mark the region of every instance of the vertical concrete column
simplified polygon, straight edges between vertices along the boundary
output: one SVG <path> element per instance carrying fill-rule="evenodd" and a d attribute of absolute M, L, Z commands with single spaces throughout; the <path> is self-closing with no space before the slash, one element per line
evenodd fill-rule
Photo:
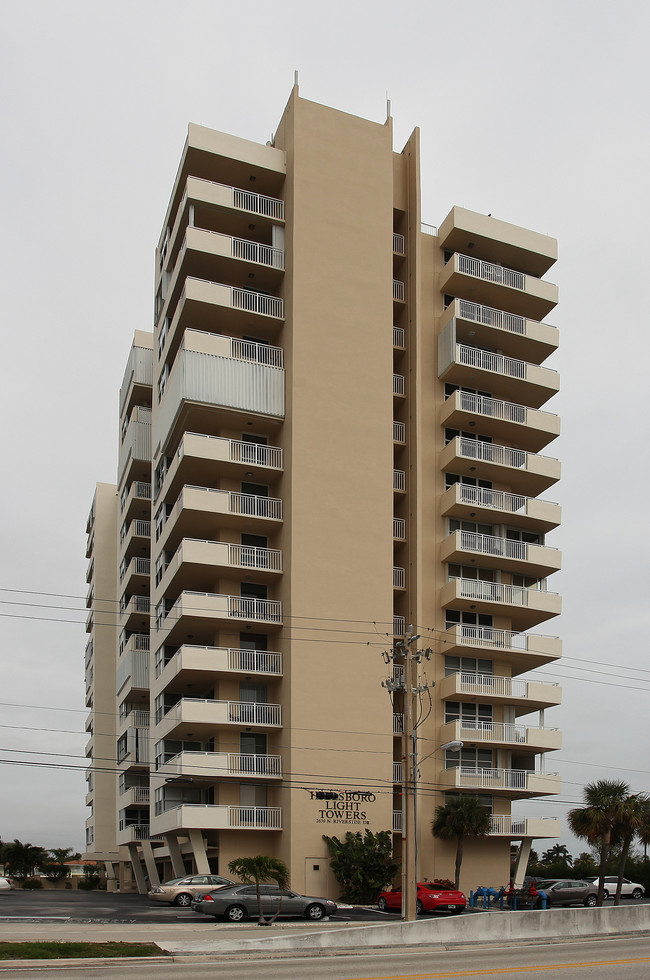
<path fill-rule="evenodd" d="M 181 850 L 177 836 L 165 835 L 165 841 L 169 850 L 174 876 L 181 877 L 186 874 Z"/>
<path fill-rule="evenodd" d="M 105 860 L 104 865 L 107 882 L 107 892 L 114 892 L 118 891 L 118 886 L 117 877 L 113 863 L 113 862 Z"/>
<path fill-rule="evenodd" d="M 150 886 L 156 886 L 160 884 L 159 878 L 153 854 L 153 850 L 150 841 L 146 840 L 141 842 L 142 851 L 150 881 Z"/>
<path fill-rule="evenodd" d="M 514 888 L 523 888 L 524 880 L 530 855 L 532 840 L 531 838 L 524 838 L 521 843 L 517 860 L 514 879 Z"/>
<path fill-rule="evenodd" d="M 196 865 L 196 870 L 198 874 L 210 874 L 210 868 L 204 839 L 199 829 L 191 829 L 189 832 L 189 837 Z"/>
<path fill-rule="evenodd" d="M 144 874 L 138 852 L 138 848 L 136 842 L 130 842 L 127 846 L 135 879 L 139 894 L 147 894 L 147 888 Z"/>

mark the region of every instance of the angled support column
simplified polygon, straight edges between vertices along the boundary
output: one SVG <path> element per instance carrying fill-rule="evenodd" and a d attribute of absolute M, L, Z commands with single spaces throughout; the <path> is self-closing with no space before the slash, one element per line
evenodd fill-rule
<path fill-rule="evenodd" d="M 134 842 L 129 842 L 127 846 L 133 870 L 134 876 L 139 894 L 146 894 L 148 890 L 142 866 L 138 852 L 138 845 Z"/>
<path fill-rule="evenodd" d="M 205 843 L 202 833 L 199 829 L 190 829 L 188 833 L 196 865 L 196 870 L 198 874 L 211 874 L 210 870 Z"/>
<path fill-rule="evenodd" d="M 153 886 L 158 886 L 160 882 L 151 844 L 150 840 L 143 840 L 141 844 L 143 855 L 149 878 L 150 887 Z"/>
<path fill-rule="evenodd" d="M 516 865 L 514 880 L 514 888 L 522 888 L 523 886 L 531 850 L 532 842 L 532 838 L 524 838 L 521 842 Z"/>
<path fill-rule="evenodd" d="M 165 842 L 169 850 L 174 876 L 178 877 L 182 877 L 186 874 L 181 850 L 177 836 L 165 835 Z"/>

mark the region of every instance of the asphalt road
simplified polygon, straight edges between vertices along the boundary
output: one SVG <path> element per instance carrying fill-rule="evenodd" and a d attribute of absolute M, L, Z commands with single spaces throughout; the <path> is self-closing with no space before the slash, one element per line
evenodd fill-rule
<path fill-rule="evenodd" d="M 650 937 L 535 944 L 514 944 L 506 948 L 478 947 L 451 950 L 429 949 L 397 949 L 353 955 L 277 957 L 262 960 L 222 958 L 197 962 L 130 962 L 124 965 L 82 962 L 77 966 L 68 961 L 58 966 L 48 965 L 0 968 L 0 979 L 9 980 L 36 977 L 40 980 L 60 980 L 63 971 L 71 980 L 150 980 L 154 976 L 159 980 L 301 980 L 313 980 L 440 980 L 444 978 L 475 977 L 485 980 L 501 980 L 506 975 L 518 980 L 609 980 L 647 980 L 650 970 Z"/>

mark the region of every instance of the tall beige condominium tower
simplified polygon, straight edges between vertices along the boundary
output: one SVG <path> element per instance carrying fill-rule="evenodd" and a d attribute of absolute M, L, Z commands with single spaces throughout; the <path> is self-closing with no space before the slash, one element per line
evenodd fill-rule
<path fill-rule="evenodd" d="M 389 830 L 401 854 L 406 702 L 399 642 L 419 633 L 414 647 L 433 651 L 420 662 L 414 716 L 420 765 L 417 788 L 418 876 L 453 877 L 454 844 L 431 837 L 433 809 L 457 793 L 477 796 L 491 813 L 491 835 L 466 846 L 462 885 L 507 881 L 511 842 L 558 835 L 560 822 L 550 817 L 512 816 L 512 803 L 559 792 L 559 779 L 544 766 L 545 752 L 560 748 L 560 732 L 544 724 L 544 711 L 560 702 L 559 687 L 529 678 L 529 671 L 560 657 L 560 641 L 536 629 L 560 612 L 560 599 L 545 583 L 561 563 L 545 536 L 560 523 L 560 507 L 541 497 L 560 478 L 559 462 L 543 453 L 559 432 L 559 419 L 543 408 L 558 388 L 558 374 L 542 364 L 557 348 L 557 329 L 543 321 L 556 304 L 557 288 L 543 277 L 557 257 L 554 239 L 454 206 L 438 229 L 421 223 L 418 131 L 400 153 L 393 152 L 391 119 L 378 124 L 301 99 L 294 88 L 272 143 L 261 145 L 191 124 L 157 250 L 154 332 L 136 334 L 120 396 L 121 451 L 114 504 L 115 537 L 93 555 L 110 565 L 117 608 L 110 651 L 103 646 L 112 709 L 93 725 L 112 736 L 112 785 L 95 789 L 91 822 L 111 821 L 112 838 L 87 844 L 128 887 L 184 874 L 225 873 L 232 858 L 265 852 L 288 863 L 294 889 L 337 896 L 323 835 Z M 460 740 L 460 752 L 441 747 Z"/>

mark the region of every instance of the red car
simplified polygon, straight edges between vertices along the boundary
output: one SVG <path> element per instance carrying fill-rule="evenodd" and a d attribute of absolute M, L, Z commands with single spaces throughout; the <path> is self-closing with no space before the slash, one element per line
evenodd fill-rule
<path fill-rule="evenodd" d="M 461 914 L 466 907 L 467 901 L 465 895 L 460 891 L 441 886 L 437 886 L 435 882 L 417 883 L 417 900 L 416 907 L 418 915 L 431 911 L 448 912 L 452 914 Z M 401 889 L 382 892 L 377 901 L 377 905 L 380 911 L 395 910 L 401 909 L 402 901 Z"/>

